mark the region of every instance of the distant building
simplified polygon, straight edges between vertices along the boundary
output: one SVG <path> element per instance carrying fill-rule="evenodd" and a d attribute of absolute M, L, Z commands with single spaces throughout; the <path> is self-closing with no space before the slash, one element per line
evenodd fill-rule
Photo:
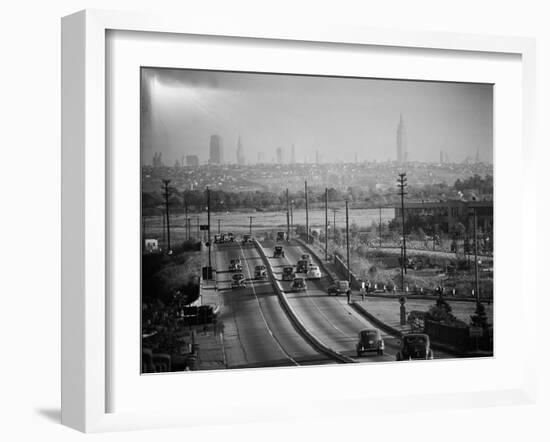
<path fill-rule="evenodd" d="M 159 251 L 159 247 L 158 240 L 156 239 L 145 239 L 144 242 L 144 251 L 147 253 L 154 253 Z"/>
<path fill-rule="evenodd" d="M 473 211 L 475 210 L 477 219 L 478 229 L 485 232 L 492 232 L 493 228 L 493 203 L 492 199 L 484 200 L 449 199 L 444 201 L 430 201 L 406 202 L 404 207 L 405 211 L 405 217 L 413 216 L 423 218 L 429 218 L 432 225 L 438 225 L 444 230 L 448 232 L 458 223 L 463 224 L 471 234 L 473 230 Z M 402 211 L 400 205 L 395 207 L 395 219 L 400 220 Z"/>
<path fill-rule="evenodd" d="M 242 165 L 246 164 L 245 163 L 245 161 L 244 150 L 241 141 L 241 137 L 239 135 L 237 145 L 237 164 Z"/>
<path fill-rule="evenodd" d="M 223 164 L 223 149 L 222 140 L 221 136 L 217 135 L 211 135 L 210 140 L 210 147 L 209 164 Z"/>
<path fill-rule="evenodd" d="M 263 152 L 258 152 L 257 155 L 257 163 L 261 164 L 265 163 L 265 153 Z"/>
<path fill-rule="evenodd" d="M 442 150 L 440 150 L 440 164 L 444 164 L 445 162 L 445 152 Z"/>
<path fill-rule="evenodd" d="M 194 167 L 199 165 L 199 159 L 197 155 L 187 155 L 185 160 L 186 166 L 190 166 Z"/>
<path fill-rule="evenodd" d="M 295 146 L 293 143 L 291 150 L 291 157 L 290 162 L 291 164 L 295 164 L 296 163 L 295 152 Z"/>
<path fill-rule="evenodd" d="M 399 122 L 397 129 L 396 138 L 396 143 L 397 153 L 396 157 L 398 163 L 404 163 L 408 161 L 408 156 L 406 138 L 406 132 L 405 125 L 401 114 Z"/>
<path fill-rule="evenodd" d="M 282 164 L 283 162 L 283 151 L 280 147 L 276 149 L 276 161 L 278 164 Z"/>

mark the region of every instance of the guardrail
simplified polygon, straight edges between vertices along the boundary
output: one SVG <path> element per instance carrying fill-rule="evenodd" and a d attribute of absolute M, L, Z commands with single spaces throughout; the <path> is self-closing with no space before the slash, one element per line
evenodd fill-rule
<path fill-rule="evenodd" d="M 276 278 L 268 258 L 260 244 L 254 239 L 254 244 L 265 264 L 274 289 L 283 308 L 293 324 L 302 335 L 315 349 L 331 358 L 343 363 L 353 363 L 357 361 L 332 349 L 323 343 L 309 331 L 301 321 L 288 301 L 280 284 Z"/>

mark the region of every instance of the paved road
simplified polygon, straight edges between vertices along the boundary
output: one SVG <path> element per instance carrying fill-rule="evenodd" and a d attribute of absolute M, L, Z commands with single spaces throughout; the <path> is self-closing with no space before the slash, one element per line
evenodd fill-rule
<path fill-rule="evenodd" d="M 316 351 L 296 330 L 281 306 L 270 281 L 257 281 L 253 280 L 255 266 L 263 262 L 254 246 L 250 245 L 243 246 L 238 243 L 216 245 L 215 253 L 215 265 L 217 270 L 218 286 L 222 302 L 222 307 L 218 316 L 218 321 L 223 324 L 223 341 L 226 364 L 228 368 L 286 366 L 325 364 L 334 362 Z M 246 288 L 231 289 L 230 283 L 233 273 L 228 271 L 229 261 L 239 256 L 243 263 L 243 272 L 246 278 Z"/>
<path fill-rule="evenodd" d="M 400 340 L 380 330 L 385 342 L 385 353 L 381 356 L 374 354 L 367 354 L 359 358 L 356 357 L 355 346 L 358 340 L 359 331 L 366 328 L 378 328 L 348 305 L 346 296 L 328 296 L 327 291 L 329 282 L 325 274 L 319 281 L 307 280 L 308 291 L 295 293 L 289 291 L 290 282 L 281 281 L 284 290 L 290 303 L 308 330 L 326 345 L 337 351 L 360 361 L 368 362 L 395 361 L 395 354 L 400 350 Z M 295 265 L 303 253 L 308 253 L 297 243 L 293 241 L 284 244 L 285 258 L 270 258 L 277 278 L 281 279 L 282 266 L 289 264 Z M 275 242 L 266 240 L 261 243 L 268 256 L 273 256 L 272 252 Z M 451 355 L 439 353 L 433 357 L 451 357 Z"/>

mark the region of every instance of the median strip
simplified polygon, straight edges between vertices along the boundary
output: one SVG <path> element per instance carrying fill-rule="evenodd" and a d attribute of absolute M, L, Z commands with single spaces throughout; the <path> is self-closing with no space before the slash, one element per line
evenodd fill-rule
<path fill-rule="evenodd" d="M 323 343 L 307 329 L 289 303 L 279 282 L 276 278 L 270 262 L 261 245 L 254 239 L 254 244 L 265 264 L 274 289 L 286 313 L 296 328 L 305 339 L 317 350 L 321 353 L 327 355 L 331 358 L 343 363 L 352 363 L 356 361 L 349 357 L 328 347 Z"/>

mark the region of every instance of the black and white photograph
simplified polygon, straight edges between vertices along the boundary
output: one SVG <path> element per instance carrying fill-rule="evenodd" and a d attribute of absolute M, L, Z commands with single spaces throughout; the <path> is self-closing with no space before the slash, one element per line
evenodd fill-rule
<path fill-rule="evenodd" d="M 493 357 L 493 308 L 498 299 L 493 290 L 493 84 L 283 74 L 142 67 L 140 72 L 141 238 L 141 373 L 286 367 L 356 363 L 412 363 L 419 360 Z"/>

